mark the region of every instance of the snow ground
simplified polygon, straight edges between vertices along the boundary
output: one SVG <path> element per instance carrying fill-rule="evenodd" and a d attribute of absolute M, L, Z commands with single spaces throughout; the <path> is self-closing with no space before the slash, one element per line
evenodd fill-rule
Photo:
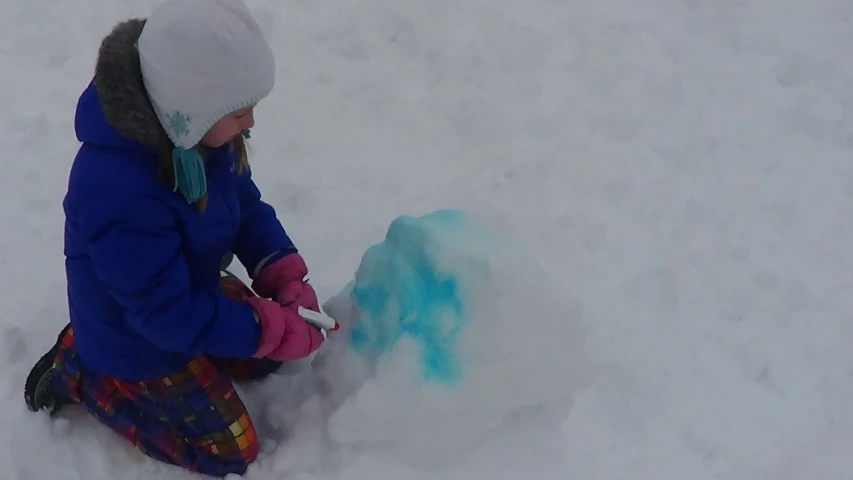
<path fill-rule="evenodd" d="M 276 413 L 262 418 L 263 428 L 291 433 L 286 441 L 265 443 L 266 460 L 247 475 L 250 479 L 523 478 L 539 469 L 539 479 L 757 479 L 850 478 L 853 465 L 847 447 L 853 440 L 853 354 L 845 351 L 853 333 L 853 265 L 851 217 L 853 205 L 851 45 L 853 6 L 845 0 L 776 1 L 601 0 L 590 2 L 480 0 L 292 2 L 250 0 L 278 53 L 278 88 L 259 111 L 252 145 L 259 182 L 307 257 L 320 295 L 327 299 L 350 280 L 366 248 L 379 241 L 394 217 L 459 206 L 500 226 L 548 264 L 565 288 L 582 303 L 585 323 L 602 366 L 595 384 L 580 395 L 565 420 L 541 414 L 533 423 L 509 422 L 504 434 L 456 464 L 439 471 L 415 469 L 380 455 L 353 453 L 324 457 L 319 407 L 311 400 L 296 408 L 311 386 L 298 385 L 300 377 L 281 377 L 248 392 L 252 408 Z M 0 180 L 3 315 L 0 326 L 0 427 L 0 479 L 192 479 L 141 458 L 87 418 L 48 419 L 25 412 L 21 390 L 26 373 L 65 321 L 61 200 L 74 144 L 73 105 L 89 77 L 99 39 L 117 20 L 146 13 L 154 1 L 5 1 L 0 19 L 0 118 L 5 171 Z"/>

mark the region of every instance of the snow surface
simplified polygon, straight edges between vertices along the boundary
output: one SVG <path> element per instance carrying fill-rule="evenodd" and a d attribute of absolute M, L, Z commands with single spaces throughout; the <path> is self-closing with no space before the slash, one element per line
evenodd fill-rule
<path fill-rule="evenodd" d="M 285 373 L 244 392 L 264 440 L 262 458 L 246 476 L 251 479 L 650 479 L 851 479 L 853 354 L 847 351 L 853 337 L 853 227 L 853 145 L 852 4 L 846 0 L 780 1 L 599 0 L 590 2 L 480 0 L 291 2 L 249 0 L 277 52 L 278 87 L 257 113 L 251 149 L 259 183 L 305 254 L 321 298 L 332 298 L 353 278 L 366 250 L 381 241 L 390 223 L 400 215 L 417 216 L 445 208 L 461 208 L 511 237 L 544 264 L 561 289 L 577 299 L 597 367 L 593 385 L 575 396 L 571 409 L 519 411 L 463 458 L 436 468 L 413 466 L 404 456 L 370 447 L 363 431 L 348 431 L 342 409 L 335 432 L 350 442 L 332 449 L 328 397 L 360 383 L 328 385 L 324 377 Z M 54 420 L 25 411 L 21 390 L 27 372 L 66 321 L 61 201 L 75 144 L 72 120 L 76 98 L 88 82 L 100 38 L 121 18 L 146 14 L 155 1 L 5 2 L 0 20 L 0 114 L 4 173 L 0 178 L 3 317 L 0 322 L 1 479 L 179 479 L 195 477 L 149 461 L 76 410 Z M 366 411 L 373 418 L 393 418 L 389 402 L 405 400 L 410 391 Z"/>

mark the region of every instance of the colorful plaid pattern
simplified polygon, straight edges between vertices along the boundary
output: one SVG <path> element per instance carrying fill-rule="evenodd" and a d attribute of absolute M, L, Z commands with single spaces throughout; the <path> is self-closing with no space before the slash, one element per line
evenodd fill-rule
<path fill-rule="evenodd" d="M 259 379 L 275 371 L 282 363 L 265 359 L 221 359 L 204 356 L 194 359 L 181 370 L 165 377 L 139 382 L 128 382 L 86 371 L 75 351 L 73 329 L 66 327 L 59 340 L 59 347 L 54 364 L 55 372 L 51 386 L 71 402 L 84 405 L 93 416 L 137 447 L 141 451 L 152 458 L 196 472 L 222 477 L 230 473 L 242 474 L 258 454 L 259 442 L 254 425 L 232 382 Z M 236 277 L 223 277 L 223 290 L 236 298 L 251 293 Z"/>

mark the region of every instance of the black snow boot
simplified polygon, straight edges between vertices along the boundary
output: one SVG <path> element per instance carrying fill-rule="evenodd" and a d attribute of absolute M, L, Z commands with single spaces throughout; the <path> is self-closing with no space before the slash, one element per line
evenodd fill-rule
<path fill-rule="evenodd" d="M 54 364 L 61 340 L 70 326 L 66 326 L 62 331 L 53 347 L 38 360 L 30 372 L 26 380 L 24 396 L 28 408 L 35 413 L 43 409 L 47 410 L 51 416 L 55 415 L 61 407 L 68 403 L 63 397 L 51 387 L 52 374 L 54 373 Z"/>

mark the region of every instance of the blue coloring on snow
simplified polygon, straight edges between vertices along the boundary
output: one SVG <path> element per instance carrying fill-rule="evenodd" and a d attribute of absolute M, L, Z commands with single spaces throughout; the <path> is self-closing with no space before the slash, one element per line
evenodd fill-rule
<path fill-rule="evenodd" d="M 392 222 L 383 242 L 373 246 L 366 251 L 356 275 L 352 291 L 361 316 L 351 332 L 351 344 L 356 351 L 377 357 L 391 348 L 403 335 L 415 340 L 421 349 L 420 359 L 424 379 L 450 384 L 462 378 L 463 367 L 456 343 L 459 334 L 466 324 L 464 299 L 460 298 L 459 283 L 456 272 L 439 269 L 435 259 L 449 243 L 466 229 L 467 216 L 456 210 L 442 210 L 420 217 L 401 216 Z"/>

